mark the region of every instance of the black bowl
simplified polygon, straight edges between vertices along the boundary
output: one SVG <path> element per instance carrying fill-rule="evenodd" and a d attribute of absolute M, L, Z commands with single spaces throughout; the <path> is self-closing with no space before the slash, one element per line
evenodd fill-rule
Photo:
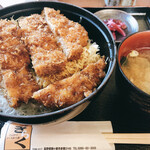
<path fill-rule="evenodd" d="M 118 50 L 117 60 L 116 75 L 116 84 L 120 93 L 124 99 L 125 99 L 130 103 L 132 107 L 131 109 L 133 109 L 134 106 L 134 109 L 145 114 L 150 114 L 150 95 L 146 93 L 134 85 L 126 76 L 123 71 L 121 67 L 121 61 L 124 56 L 125 56 L 132 50 L 138 49 L 144 47 L 149 47 L 150 49 L 150 31 L 144 31 L 142 32 L 138 32 L 133 34 L 129 36 L 124 40 L 120 43 Z"/>
<path fill-rule="evenodd" d="M 88 11 L 82 8 L 72 5 L 64 3 L 56 2 L 31 2 L 29 3 L 25 3 L 12 6 L 5 8 L 0 10 L 0 18 L 5 19 L 3 18 L 7 18 L 9 19 L 13 16 L 14 20 L 21 16 L 27 16 L 35 13 L 39 13 L 40 14 L 44 7 L 49 7 L 60 10 L 62 14 L 63 14 L 70 19 L 76 22 L 80 22 L 81 25 L 84 26 L 87 31 L 88 31 L 89 37 L 91 39 L 99 45 L 101 50 L 101 55 L 104 55 L 109 58 L 107 62 L 106 75 L 102 82 L 94 92 L 88 97 L 83 99 L 79 102 L 66 108 L 56 111 L 39 115 L 25 116 L 17 116 L 6 114 L 0 113 L 0 119 L 4 121 L 10 120 L 23 123 L 30 123 L 30 124 L 47 122 L 54 121 L 58 120 L 60 118 L 64 118 L 63 121 L 66 120 L 70 119 L 79 113 L 86 107 L 85 105 L 98 93 L 100 93 L 106 84 L 110 77 L 114 68 L 116 60 L 116 49 L 114 41 L 112 36 L 110 32 L 101 20 Z M 71 116 L 66 118 L 65 116 L 70 114 L 71 113 L 75 114 Z M 79 109 L 80 112 L 78 112 L 78 108 L 82 106 L 84 107 Z M 76 111 L 76 113 L 72 112 Z"/>

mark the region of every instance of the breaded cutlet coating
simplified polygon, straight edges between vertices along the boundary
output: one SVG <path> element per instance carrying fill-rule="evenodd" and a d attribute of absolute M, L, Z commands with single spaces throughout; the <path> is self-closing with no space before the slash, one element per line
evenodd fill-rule
<path fill-rule="evenodd" d="M 101 82 L 105 75 L 105 72 L 103 71 L 106 65 L 104 57 L 103 57 L 96 63 L 92 63 L 90 64 L 84 69 L 80 72 L 76 73 L 72 76 L 62 80 L 56 82 L 52 84 L 51 84 L 45 88 L 40 90 L 33 93 L 33 98 L 44 105 L 44 106 L 49 107 L 53 109 L 63 108 L 71 105 L 81 100 L 88 95 L 93 92 L 94 88 L 96 88 Z"/>
<path fill-rule="evenodd" d="M 21 29 L 22 35 L 22 39 L 27 47 L 31 56 L 32 63 L 36 74 L 40 77 L 41 76 L 46 76 L 50 74 L 54 74 L 55 73 L 60 72 L 64 69 L 66 62 L 67 58 L 66 57 L 56 40 L 53 34 L 46 23 L 44 19 L 41 15 L 37 14 L 33 14 L 33 15 L 26 17 L 20 18 L 19 21 L 19 25 Z"/>
<path fill-rule="evenodd" d="M 33 93 L 34 92 L 38 90 L 39 88 L 32 76 L 31 72 L 29 71 L 28 67 L 30 63 L 30 58 L 28 52 L 25 47 L 25 46 L 20 39 L 20 31 L 15 21 L 0 20 L 0 60 L 1 72 L 0 70 L 2 77 L 1 86 L 5 89 L 5 93 L 10 106 L 15 107 L 17 107 L 20 103 L 21 102 L 25 102 L 26 104 L 31 97 Z"/>
<path fill-rule="evenodd" d="M 32 74 L 33 73 L 29 72 L 28 68 L 24 67 L 22 67 L 22 68 L 16 71 L 12 70 L 7 70 L 3 71 L 3 84 L 6 91 L 6 96 L 10 106 L 13 107 L 19 107 L 22 102 L 27 103 L 28 103 L 29 99 L 31 99 L 32 96 L 35 91 L 39 90 L 39 88 L 36 83 L 32 76 Z"/>
<path fill-rule="evenodd" d="M 30 64 L 30 60 L 28 52 L 25 47 L 23 43 L 20 40 L 20 34 L 19 30 L 15 21 L 0 20 L 0 61 L 1 69 L 10 69 L 15 70 L 19 69 L 23 66 L 28 66 Z"/>
<path fill-rule="evenodd" d="M 87 31 L 85 30 L 83 26 L 82 26 L 78 23 L 70 20 L 63 15 L 62 14 L 61 15 L 59 10 L 57 11 L 51 8 L 49 8 L 45 7 L 42 13 L 43 17 L 44 16 L 47 23 L 54 34 L 57 38 L 57 41 L 60 43 L 63 50 L 69 60 L 74 60 L 78 59 L 83 51 L 83 47 L 85 47 L 88 43 L 89 38 L 88 35 Z"/>

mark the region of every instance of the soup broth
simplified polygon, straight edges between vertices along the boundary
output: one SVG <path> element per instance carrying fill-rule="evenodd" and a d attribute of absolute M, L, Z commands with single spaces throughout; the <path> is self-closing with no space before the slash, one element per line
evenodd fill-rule
<path fill-rule="evenodd" d="M 150 47 L 146 48 L 144 48 L 133 50 L 127 55 L 125 60 L 122 65 L 122 69 L 124 73 L 131 82 L 140 89 L 144 91 L 145 93 L 150 94 Z"/>

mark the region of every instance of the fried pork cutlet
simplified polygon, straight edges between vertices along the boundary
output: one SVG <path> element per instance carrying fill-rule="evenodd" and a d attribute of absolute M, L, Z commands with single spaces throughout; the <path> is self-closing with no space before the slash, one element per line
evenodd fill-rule
<path fill-rule="evenodd" d="M 103 70 L 105 67 L 105 61 L 104 57 L 99 59 L 97 63 L 94 63 L 90 64 L 84 69 L 80 72 L 77 73 L 72 76 L 62 80 L 58 81 L 53 84 L 51 84 L 45 88 L 40 90 L 33 93 L 33 98 L 44 105 L 44 106 L 54 108 L 52 109 L 59 108 L 63 108 L 67 106 L 71 105 L 79 101 L 90 94 L 97 85 L 100 84 L 101 80 L 105 75 L 105 73 Z"/>
<path fill-rule="evenodd" d="M 74 22 L 70 20 L 61 14 L 59 10 L 57 11 L 51 8 L 49 8 L 45 7 L 42 13 L 43 17 L 44 16 L 47 23 L 54 34 L 57 38 L 57 41 L 60 43 L 63 50 L 69 60 L 74 60 L 78 59 L 83 51 L 83 47 L 85 47 L 88 43 L 88 34 L 86 30 L 80 24 L 76 22 Z"/>
<path fill-rule="evenodd" d="M 25 48 L 24 44 L 20 42 L 19 36 L 19 31 L 18 29 L 15 21 L 0 20 L 0 65 L 1 69 L 10 69 L 15 70 L 19 69 L 24 66 L 28 66 L 30 64 L 30 60 L 28 52 Z"/>
<path fill-rule="evenodd" d="M 5 93 L 7 98 L 10 105 L 10 106 L 14 107 L 18 106 L 20 102 L 25 102 L 26 104 L 31 97 L 33 93 L 34 92 L 38 90 L 39 88 L 36 83 L 28 69 L 28 65 L 30 64 L 30 58 L 28 52 L 25 47 L 23 43 L 20 40 L 20 32 L 17 25 L 15 21 L 0 20 L 0 64 L 2 79 L 1 86 L 5 89 Z"/>
<path fill-rule="evenodd" d="M 33 94 L 33 92 L 37 91 L 39 88 L 36 83 L 34 79 L 33 80 L 32 75 L 26 67 L 22 67 L 22 68 L 16 71 L 11 70 L 7 70 L 3 72 L 3 83 L 6 90 L 7 96 L 10 106 L 15 107 L 19 106 L 21 102 L 28 103 L 29 100 Z"/>
<path fill-rule="evenodd" d="M 57 43 L 55 38 L 53 34 L 46 23 L 44 19 L 41 15 L 37 14 L 33 14 L 33 15 L 19 19 L 19 25 L 21 29 L 22 35 L 22 39 L 27 47 L 31 56 L 32 63 L 36 74 L 39 76 L 47 76 L 47 75 L 56 73 L 60 72 L 64 69 L 66 62 L 67 59 L 65 55 L 62 51 Z"/>

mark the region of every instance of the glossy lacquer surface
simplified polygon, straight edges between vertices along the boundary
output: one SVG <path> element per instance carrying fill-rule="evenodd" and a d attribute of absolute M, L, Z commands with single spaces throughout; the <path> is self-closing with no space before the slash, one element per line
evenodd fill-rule
<path fill-rule="evenodd" d="M 46 122 L 55 121 L 59 119 L 62 121 L 68 120 L 74 117 L 81 112 L 89 105 L 84 103 L 89 103 L 94 96 L 95 96 L 102 91 L 111 75 L 115 65 L 116 59 L 116 49 L 113 38 L 112 37 L 109 30 L 106 27 L 101 20 L 100 20 L 90 12 L 82 8 L 80 8 L 76 6 L 64 3 L 56 2 L 32 2 L 30 3 L 25 3 L 12 6 L 5 8 L 0 10 L 0 18 L 6 18 L 10 19 L 13 16 L 14 19 L 18 19 L 16 18 L 23 16 L 27 16 L 36 13 L 40 14 L 44 7 L 49 7 L 60 10 L 62 14 L 63 14 L 70 19 L 76 22 L 80 22 L 81 25 L 85 27 L 85 28 L 88 32 L 89 36 L 90 39 L 97 43 L 100 47 L 101 51 L 101 55 L 105 55 L 107 59 L 106 75 L 102 82 L 92 94 L 86 98 L 85 98 L 79 102 L 66 108 L 56 111 L 39 115 L 25 116 L 15 116 L 13 115 L 0 113 L 0 119 L 4 121 L 10 120 L 23 123 L 41 123 Z M 70 117 L 66 117 L 64 116 L 69 116 Z M 72 115 L 68 114 L 72 113 Z"/>
<path fill-rule="evenodd" d="M 120 91 L 126 98 L 128 100 L 134 104 L 135 104 L 135 107 L 139 108 L 139 109 L 148 114 L 150 113 L 150 95 L 144 92 L 133 84 L 126 76 L 123 71 L 121 65 L 123 60 L 132 50 L 141 49 L 145 47 L 150 47 L 150 31 L 145 31 L 137 33 L 136 33 L 128 37 L 120 44 L 118 52 L 117 61 L 116 77 L 116 81 L 117 85 L 118 86 Z"/>

